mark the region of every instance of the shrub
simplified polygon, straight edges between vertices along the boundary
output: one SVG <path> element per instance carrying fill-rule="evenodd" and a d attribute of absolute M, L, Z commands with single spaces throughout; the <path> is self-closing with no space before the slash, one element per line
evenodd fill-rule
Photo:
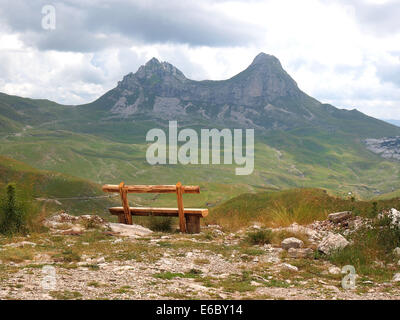
<path fill-rule="evenodd" d="M 351 236 L 352 244 L 341 250 L 333 253 L 327 258 L 332 262 L 339 265 L 353 265 L 356 269 L 358 273 L 366 275 L 374 275 L 384 277 L 388 280 L 391 276 L 388 272 L 374 264 L 376 261 L 394 262 L 394 258 L 392 253 L 394 248 L 400 246 L 400 229 L 396 227 L 393 227 L 391 219 L 384 217 L 384 218 L 376 218 L 371 227 L 363 227 Z"/>
<path fill-rule="evenodd" d="M 26 204 L 18 199 L 17 198 L 15 185 L 9 184 L 6 188 L 6 193 L 1 200 L 0 205 L 0 233 L 9 235 L 27 232 L 27 209 Z"/>
<path fill-rule="evenodd" d="M 173 222 L 171 217 L 155 217 L 151 216 L 149 220 L 149 228 L 154 231 L 167 232 L 171 232 L 172 230 L 172 226 Z"/>
<path fill-rule="evenodd" d="M 247 241 L 252 244 L 255 245 L 260 245 L 267 244 L 271 243 L 273 236 L 273 234 L 271 230 L 269 229 L 264 229 L 266 230 L 261 230 L 254 232 L 249 232 L 247 235 Z"/>

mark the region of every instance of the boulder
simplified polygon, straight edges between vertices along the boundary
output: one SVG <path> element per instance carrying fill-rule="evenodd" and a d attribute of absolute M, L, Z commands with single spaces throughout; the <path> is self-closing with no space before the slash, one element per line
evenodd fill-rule
<path fill-rule="evenodd" d="M 330 267 L 328 271 L 330 274 L 337 275 L 341 273 L 341 269 L 335 266 L 331 266 L 333 267 Z"/>
<path fill-rule="evenodd" d="M 350 211 L 346 211 L 342 212 L 338 212 L 329 214 L 328 217 L 329 220 L 335 223 L 339 223 L 340 222 L 348 219 L 352 216 L 352 212 Z"/>
<path fill-rule="evenodd" d="M 280 266 L 282 266 L 282 268 L 288 271 L 293 272 L 297 272 L 298 270 L 298 268 L 297 267 L 287 263 L 284 263 Z"/>
<path fill-rule="evenodd" d="M 289 257 L 292 258 L 296 259 L 307 258 L 312 258 L 314 253 L 314 251 L 310 248 L 289 248 L 288 253 Z"/>
<path fill-rule="evenodd" d="M 79 223 L 86 229 L 94 228 L 98 227 L 97 228 L 107 227 L 108 224 L 107 223 L 104 219 L 97 215 L 82 215 L 78 217 L 78 219 Z"/>
<path fill-rule="evenodd" d="M 396 210 L 397 209 L 392 208 L 389 213 L 388 216 L 391 220 L 391 224 L 396 227 L 399 228 L 400 228 L 400 211 Z"/>
<path fill-rule="evenodd" d="M 393 254 L 396 256 L 400 256 L 400 248 L 398 247 L 397 247 L 393 250 Z"/>
<path fill-rule="evenodd" d="M 150 229 L 143 227 L 139 225 L 130 225 L 118 223 L 110 223 L 109 226 L 112 232 L 117 233 L 122 236 L 125 236 L 134 238 L 143 237 L 148 235 L 152 233 Z"/>
<path fill-rule="evenodd" d="M 396 273 L 394 276 L 392 281 L 395 282 L 400 282 L 400 273 Z"/>
<path fill-rule="evenodd" d="M 287 250 L 291 248 L 299 248 L 303 247 L 304 244 L 302 240 L 292 237 L 291 238 L 287 238 L 285 239 L 281 242 L 281 246 L 282 248 Z"/>
<path fill-rule="evenodd" d="M 326 254 L 330 254 L 331 252 L 345 248 L 349 243 L 343 236 L 339 234 L 329 233 L 320 243 L 318 246 L 318 250 L 323 253 Z"/>

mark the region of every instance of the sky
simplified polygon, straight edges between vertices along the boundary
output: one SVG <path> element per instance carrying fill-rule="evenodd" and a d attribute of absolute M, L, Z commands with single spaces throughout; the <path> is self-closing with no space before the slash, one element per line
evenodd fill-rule
<path fill-rule="evenodd" d="M 196 80 L 220 80 L 230 78 L 247 67 L 259 52 L 275 55 L 303 91 L 324 103 L 330 103 L 339 108 L 357 109 L 371 116 L 383 119 L 400 119 L 400 0 L 232 0 L 129 0 L 74 0 L 58 1 L 0 0 L 0 92 L 31 98 L 43 98 L 66 104 L 79 104 L 91 102 L 117 85 L 124 75 L 135 71 L 153 57 L 172 63 L 189 78 Z"/>

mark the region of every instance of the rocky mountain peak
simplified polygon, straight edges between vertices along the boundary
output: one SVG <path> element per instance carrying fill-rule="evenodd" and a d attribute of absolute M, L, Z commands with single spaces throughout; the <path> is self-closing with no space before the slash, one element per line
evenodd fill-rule
<path fill-rule="evenodd" d="M 137 72 L 126 75 L 117 88 L 107 95 L 107 104 L 111 105 L 111 113 L 125 117 L 145 113 L 149 113 L 163 119 L 191 119 L 199 118 L 203 120 L 215 119 L 220 122 L 238 123 L 244 127 L 271 128 L 288 128 L 295 123 L 302 123 L 314 119 L 314 113 L 303 106 L 313 106 L 319 103 L 307 96 L 299 89 L 296 83 L 283 68 L 279 60 L 272 55 L 260 53 L 254 59 L 248 68 L 230 79 L 218 81 L 196 81 L 187 79 L 181 71 L 168 62 L 160 62 L 157 58 L 153 58 L 139 68 Z"/>
<path fill-rule="evenodd" d="M 255 57 L 251 65 L 260 65 L 271 64 L 276 65 L 281 67 L 280 61 L 275 56 L 271 55 L 261 52 Z"/>
<path fill-rule="evenodd" d="M 181 71 L 171 64 L 167 62 L 160 62 L 157 58 L 153 57 L 153 58 L 149 60 L 146 64 L 141 66 L 138 70 L 135 75 L 140 79 L 147 79 L 159 77 L 158 78 L 172 77 L 182 81 L 186 79 L 185 75 Z"/>

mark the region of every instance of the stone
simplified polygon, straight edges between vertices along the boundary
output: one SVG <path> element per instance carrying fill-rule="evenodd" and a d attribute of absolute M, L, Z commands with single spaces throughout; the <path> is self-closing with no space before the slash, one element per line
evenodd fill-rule
<path fill-rule="evenodd" d="M 351 217 L 352 213 L 351 211 L 346 211 L 342 212 L 338 212 L 329 214 L 328 217 L 329 220 L 335 223 L 339 223 L 340 222 L 348 219 Z"/>
<path fill-rule="evenodd" d="M 396 210 L 397 209 L 392 208 L 389 213 L 388 216 L 391 220 L 391 224 L 396 227 L 399 228 L 400 228 L 400 211 Z"/>
<path fill-rule="evenodd" d="M 107 223 L 104 219 L 97 215 L 82 215 L 78 217 L 79 224 L 80 223 L 81 224 L 83 228 L 87 229 L 96 228 L 107 228 L 108 224 Z"/>
<path fill-rule="evenodd" d="M 289 238 L 284 239 L 281 243 L 281 246 L 282 248 L 287 250 L 291 248 L 301 248 L 304 244 L 305 243 L 301 240 L 293 237 Z"/>
<path fill-rule="evenodd" d="M 331 266 L 333 267 L 330 267 L 328 271 L 330 274 L 337 275 L 341 273 L 341 269 L 335 266 Z"/>
<path fill-rule="evenodd" d="M 333 252 L 334 251 L 342 249 L 346 247 L 349 243 L 343 236 L 339 234 L 329 233 L 320 243 L 318 246 L 318 250 L 323 253 L 325 254 L 329 254 Z"/>
<path fill-rule="evenodd" d="M 105 258 L 103 257 L 99 257 L 101 258 L 98 258 L 94 261 L 99 264 L 104 263 L 105 263 Z"/>
<path fill-rule="evenodd" d="M 36 262 L 46 263 L 51 262 L 53 261 L 50 255 L 46 254 L 36 254 L 33 259 Z"/>
<path fill-rule="evenodd" d="M 400 256 L 400 248 L 398 247 L 397 247 L 393 250 L 393 254 L 396 256 Z"/>
<path fill-rule="evenodd" d="M 281 265 L 283 269 L 288 270 L 286 271 L 297 272 L 298 270 L 298 268 L 297 267 L 287 263 L 284 263 Z"/>
<path fill-rule="evenodd" d="M 4 245 L 4 247 L 10 247 L 19 248 L 29 246 L 35 247 L 36 245 L 37 244 L 32 242 L 26 241 L 22 241 L 17 243 L 12 243 Z"/>
<path fill-rule="evenodd" d="M 392 281 L 395 282 L 400 282 L 400 273 L 396 273 L 394 276 Z"/>
<path fill-rule="evenodd" d="M 118 223 L 110 223 L 109 225 L 112 232 L 118 233 L 119 235 L 124 236 L 135 238 L 144 237 L 154 232 L 149 229 L 138 225 L 130 225 Z"/>
<path fill-rule="evenodd" d="M 299 258 L 309 258 L 313 257 L 314 251 L 310 248 L 289 248 L 288 253 L 289 257 L 292 258 L 298 259 Z"/>

